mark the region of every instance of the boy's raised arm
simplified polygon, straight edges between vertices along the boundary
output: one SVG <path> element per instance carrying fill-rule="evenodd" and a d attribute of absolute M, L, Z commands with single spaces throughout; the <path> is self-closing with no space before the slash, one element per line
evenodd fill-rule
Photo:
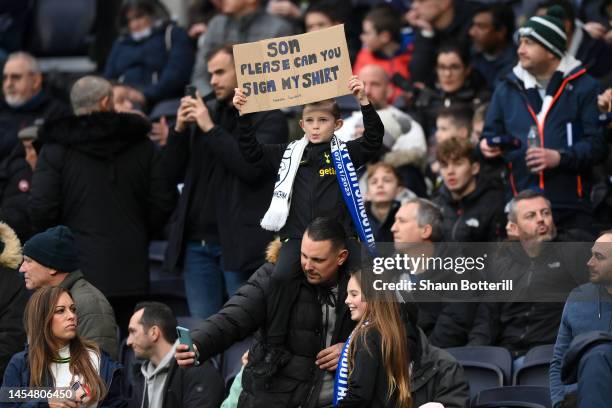
<path fill-rule="evenodd" d="M 243 114 L 242 109 L 246 101 L 246 97 L 242 88 L 235 88 L 235 93 L 232 102 L 240 114 L 239 121 L 239 146 L 242 156 L 246 161 L 267 171 L 277 171 L 285 148 L 288 144 L 281 144 L 263 145 L 257 139 L 255 133 L 255 127 L 252 121 L 252 114 Z"/>
<path fill-rule="evenodd" d="M 363 137 L 348 142 L 347 147 L 354 165 L 358 167 L 366 163 L 380 151 L 382 145 L 384 133 L 384 126 L 378 114 L 366 96 L 364 83 L 356 76 L 352 76 L 349 82 L 349 88 L 361 106 L 361 110 L 363 115 L 364 131 Z"/>

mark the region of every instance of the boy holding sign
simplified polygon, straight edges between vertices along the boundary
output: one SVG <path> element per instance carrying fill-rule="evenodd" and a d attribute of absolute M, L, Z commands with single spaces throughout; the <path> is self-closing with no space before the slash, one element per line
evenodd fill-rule
<path fill-rule="evenodd" d="M 355 170 L 375 156 L 381 148 L 384 131 L 384 127 L 376 111 L 366 97 L 364 83 L 353 75 L 347 85 L 360 104 L 363 113 L 365 130 L 363 137 L 346 143 L 339 140 L 333 133 L 343 125 L 338 106 L 333 98 L 304 105 L 300 125 L 305 133 L 303 138 L 288 144 L 264 145 L 258 143 L 250 125 L 250 114 L 243 115 L 241 111 L 247 99 L 243 89 L 236 88 L 233 104 L 240 113 L 240 148 L 246 161 L 265 170 L 278 173 L 278 177 L 270 206 L 260 223 L 264 229 L 278 232 L 283 244 L 278 260 L 275 274 L 277 278 L 292 277 L 299 270 L 300 244 L 307 225 L 315 218 L 323 216 L 338 220 L 343 226 L 348 237 L 355 237 L 355 228 L 360 239 L 373 247 L 373 238 L 357 182 Z M 353 239 L 354 252 L 360 248 Z"/>

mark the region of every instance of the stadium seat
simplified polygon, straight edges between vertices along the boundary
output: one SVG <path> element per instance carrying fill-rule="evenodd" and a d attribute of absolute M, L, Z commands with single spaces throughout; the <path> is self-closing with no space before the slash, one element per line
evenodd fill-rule
<path fill-rule="evenodd" d="M 482 346 L 471 346 L 467 347 L 457 347 L 444 349 L 456 358 L 463 368 L 470 387 L 470 395 L 472 399 L 481 391 L 491 388 L 500 387 L 509 383 L 511 376 L 512 359 L 508 350 L 502 347 Z"/>
<path fill-rule="evenodd" d="M 151 241 L 149 248 L 149 258 L 150 294 L 157 296 L 170 296 L 185 300 L 185 294 L 184 281 L 182 275 L 169 272 L 163 268 L 163 263 L 167 242 L 165 241 Z"/>
<path fill-rule="evenodd" d="M 96 0 L 39 0 L 35 2 L 33 32 L 29 43 L 28 50 L 38 57 L 39 63 L 43 73 L 56 71 L 66 73 L 78 73 L 83 74 L 92 72 L 96 69 L 96 65 L 87 55 L 89 46 L 93 40 L 91 33 L 96 20 Z"/>
<path fill-rule="evenodd" d="M 532 386 L 507 386 L 482 391 L 476 396 L 471 406 L 473 408 L 551 408 L 551 404 L 550 395 L 548 387 Z"/>
<path fill-rule="evenodd" d="M 134 381 L 140 370 L 140 367 L 143 361 L 136 358 L 132 349 L 132 348 L 127 345 L 127 337 L 120 343 L 119 356 L 119 362 L 124 366 L 124 374 L 122 388 L 124 395 L 130 396 L 132 392 L 132 388 Z"/>
<path fill-rule="evenodd" d="M 514 373 L 513 384 L 518 385 L 549 386 L 549 368 L 554 346 L 554 344 L 533 347 L 525 356 L 524 365 Z"/>
<path fill-rule="evenodd" d="M 86 54 L 91 31 L 96 18 L 96 0 L 80 0 L 76 2 L 72 0 L 38 0 L 35 5 L 34 16 L 35 22 L 34 26 L 36 31 L 34 39 L 33 50 L 37 55 L 54 56 L 70 56 Z"/>

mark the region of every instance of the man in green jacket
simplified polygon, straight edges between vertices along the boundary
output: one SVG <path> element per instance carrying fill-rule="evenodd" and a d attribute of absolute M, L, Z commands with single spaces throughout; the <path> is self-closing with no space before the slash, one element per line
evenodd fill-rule
<path fill-rule="evenodd" d="M 118 357 L 117 327 L 113 309 L 103 294 L 95 287 L 85 279 L 83 274 L 80 270 L 72 231 L 68 227 L 60 225 L 35 235 L 23 245 L 23 263 L 19 270 L 24 276 L 27 289 L 34 290 L 47 286 L 60 286 L 69 290 L 77 308 L 78 330 L 80 336 L 94 342 L 115 361 Z"/>

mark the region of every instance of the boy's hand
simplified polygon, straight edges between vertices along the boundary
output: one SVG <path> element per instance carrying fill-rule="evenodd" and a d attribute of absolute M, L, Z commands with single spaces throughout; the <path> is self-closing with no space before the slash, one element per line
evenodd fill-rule
<path fill-rule="evenodd" d="M 235 93 L 232 102 L 234 106 L 238 111 L 240 116 L 243 116 L 242 109 L 246 102 L 246 97 L 242 88 L 236 88 L 234 89 Z"/>
<path fill-rule="evenodd" d="M 368 105 L 370 103 L 365 93 L 365 86 L 364 82 L 360 80 L 357 76 L 352 76 L 349 81 L 348 86 L 350 90 L 362 106 Z"/>

